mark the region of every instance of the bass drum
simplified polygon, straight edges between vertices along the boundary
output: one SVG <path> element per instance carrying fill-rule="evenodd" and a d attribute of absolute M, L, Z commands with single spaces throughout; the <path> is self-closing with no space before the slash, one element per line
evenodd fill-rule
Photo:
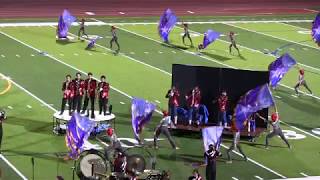
<path fill-rule="evenodd" d="M 77 161 L 76 171 L 78 176 L 81 180 L 87 180 L 94 179 L 94 177 L 105 176 L 107 173 L 107 163 L 103 153 L 99 151 L 92 149 L 90 150 L 89 150 L 82 152 L 78 160 Z"/>
<path fill-rule="evenodd" d="M 129 155 L 127 158 L 127 166 L 126 168 L 129 173 L 139 174 L 143 173 L 146 167 L 146 162 L 143 156 L 142 156 L 138 154 L 132 154 L 134 155 Z"/>

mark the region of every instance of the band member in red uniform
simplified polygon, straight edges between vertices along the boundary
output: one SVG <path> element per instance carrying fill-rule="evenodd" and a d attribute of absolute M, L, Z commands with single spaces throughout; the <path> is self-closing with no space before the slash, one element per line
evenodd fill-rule
<path fill-rule="evenodd" d="M 223 123 L 223 124 L 226 128 L 228 124 L 227 122 L 227 118 L 226 111 L 228 100 L 227 92 L 225 91 L 223 91 L 219 97 L 218 100 L 213 101 L 214 103 L 217 102 L 218 104 L 219 111 L 218 112 L 218 122 L 221 127 L 222 123 Z"/>
<path fill-rule="evenodd" d="M 297 95 L 298 97 L 299 95 L 298 88 L 301 86 L 303 86 L 308 90 L 311 95 L 312 95 L 312 91 L 311 90 L 308 86 L 304 78 L 304 69 L 300 69 L 299 72 L 298 82 L 297 83 L 294 88 Z"/>
<path fill-rule="evenodd" d="M 73 83 L 75 88 L 74 92 L 75 90 L 75 95 L 73 99 L 73 112 L 78 111 L 76 112 L 80 113 L 82 103 L 82 99 L 84 94 L 85 83 L 83 79 L 81 79 L 81 73 L 77 72 L 79 73 L 76 73 L 76 77 L 73 81 Z"/>
<path fill-rule="evenodd" d="M 95 118 L 94 111 L 95 95 L 96 97 L 95 91 L 96 93 L 97 84 L 96 80 L 93 79 L 93 75 L 90 71 L 88 74 L 88 78 L 85 81 L 85 96 L 84 103 L 82 111 L 82 114 L 84 114 L 87 109 L 89 102 L 90 99 L 91 111 L 91 118 Z M 87 116 L 89 116 L 89 109 L 87 112 Z"/>
<path fill-rule="evenodd" d="M 66 102 L 67 104 L 68 102 L 69 111 L 69 115 L 73 114 L 72 113 L 72 106 L 74 95 L 74 85 L 72 81 L 71 80 L 71 75 L 67 75 L 66 78 L 66 80 L 67 81 L 63 82 L 62 87 L 63 95 L 61 108 L 60 115 L 62 115 L 65 109 Z"/>
<path fill-rule="evenodd" d="M 188 108 L 189 108 L 188 112 L 189 116 L 189 125 L 191 125 L 193 117 L 194 117 L 194 114 L 196 118 L 198 115 L 199 107 L 201 100 L 201 94 L 200 90 L 198 86 L 196 86 L 187 96 L 186 94 L 187 104 Z M 201 122 L 197 121 L 198 124 Z"/>
<path fill-rule="evenodd" d="M 230 30 L 229 37 L 231 45 L 230 43 L 229 47 L 229 51 L 230 55 L 232 51 L 232 47 L 233 47 L 237 50 L 239 55 L 240 55 L 240 52 L 236 44 L 235 37 L 235 33 L 231 31 Z"/>
<path fill-rule="evenodd" d="M 217 151 L 214 144 L 210 144 L 207 151 L 204 153 L 204 157 L 206 162 L 206 180 L 216 180 L 216 160 L 219 155 L 219 151 Z"/>
<path fill-rule="evenodd" d="M 101 115 L 103 110 L 104 115 L 107 115 L 106 111 L 107 109 L 108 100 L 109 96 L 109 88 L 110 90 L 109 82 L 108 84 L 105 80 L 106 78 L 103 74 L 100 79 L 102 81 L 98 83 L 98 87 L 99 101 L 99 114 Z"/>
<path fill-rule="evenodd" d="M 169 108 L 171 119 L 174 123 L 176 126 L 177 124 L 178 117 L 177 114 L 177 109 L 179 105 L 179 97 L 180 95 L 178 89 L 177 90 L 175 86 L 174 86 L 167 92 L 166 97 L 167 98 L 169 98 Z"/>

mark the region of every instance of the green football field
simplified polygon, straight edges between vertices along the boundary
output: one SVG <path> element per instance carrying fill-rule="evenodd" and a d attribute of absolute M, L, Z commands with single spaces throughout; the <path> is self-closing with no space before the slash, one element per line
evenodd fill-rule
<path fill-rule="evenodd" d="M 269 53 L 279 48 L 279 54 L 288 53 L 297 60 L 298 65 L 286 74 L 278 88 L 272 91 L 280 113 L 283 128 L 293 149 L 287 149 L 281 139 L 276 137 L 271 140 L 269 149 L 264 149 L 264 142 L 267 131 L 259 137 L 254 144 L 243 140 L 242 147 L 249 158 L 248 163 L 237 153 L 232 153 L 234 160 L 232 164 L 226 164 L 225 150 L 230 144 L 230 138 L 223 139 L 222 151 L 223 155 L 217 162 L 218 179 L 242 180 L 257 179 L 275 179 L 311 176 L 320 176 L 320 136 L 319 132 L 320 124 L 320 49 L 313 41 L 310 34 L 312 16 L 277 17 L 269 16 L 255 18 L 249 17 L 201 17 L 185 18 L 190 24 L 191 36 L 195 45 L 202 42 L 204 32 L 209 29 L 221 32 L 223 36 L 208 47 L 199 55 L 194 47 L 184 46 L 181 39 L 183 30 L 178 24 L 170 34 L 170 46 L 163 44 L 157 32 L 157 19 L 151 18 L 146 20 L 142 18 L 120 19 L 101 18 L 91 19 L 97 24 L 85 27 L 90 36 L 101 35 L 94 50 L 85 50 L 88 41 L 78 40 L 76 36 L 78 29 L 77 25 L 71 28 L 69 36 L 74 37 L 68 42 L 56 42 L 55 37 L 56 30 L 52 23 L 34 23 L 39 22 L 53 21 L 52 19 L 36 20 L 27 20 L 31 24 L 22 24 L 18 21 L 0 25 L 0 107 L 6 109 L 8 118 L 4 124 L 4 135 L 1 154 L 17 169 L 13 169 L 0 158 L 0 175 L 6 179 L 17 179 L 22 176 L 32 179 L 32 168 L 31 157 L 35 162 L 35 179 L 44 180 L 54 179 L 58 174 L 67 179 L 72 179 L 73 161 L 64 161 L 61 154 L 67 152 L 63 136 L 57 136 L 52 133 L 52 114 L 60 109 L 62 94 L 60 90 L 66 74 L 74 76 L 76 72 L 82 72 L 84 77 L 87 72 L 92 72 L 97 79 L 104 73 L 112 87 L 110 98 L 116 117 L 116 130 L 119 138 L 134 138 L 131 126 L 131 97 L 140 97 L 155 103 L 161 108 L 166 108 L 167 104 L 165 94 L 171 85 L 171 72 L 172 64 L 184 64 L 267 71 L 268 65 L 277 58 Z M 170 170 L 173 180 L 187 179 L 193 170 L 192 163 L 203 163 L 203 143 L 200 135 L 190 136 L 175 135 L 174 138 L 181 150 L 172 150 L 167 140 L 160 141 L 160 150 L 150 150 L 157 158 L 157 169 Z M 306 79 L 313 92 L 311 96 L 304 88 L 300 89 L 303 95 L 296 97 L 293 88 L 297 80 L 299 68 L 305 68 Z M 109 49 L 110 29 L 111 24 L 116 24 L 121 51 L 117 56 Z M 235 51 L 230 55 L 228 49 L 229 43 L 226 34 L 233 30 L 241 53 L 240 57 Z M 161 114 L 155 113 L 152 120 L 143 133 L 143 138 L 153 138 L 153 130 L 161 118 Z M 200 167 L 201 174 L 205 176 L 205 167 Z M 143 150 L 137 149 L 136 152 L 146 154 Z M 11 81 L 12 85 L 8 92 L 6 90 Z"/>

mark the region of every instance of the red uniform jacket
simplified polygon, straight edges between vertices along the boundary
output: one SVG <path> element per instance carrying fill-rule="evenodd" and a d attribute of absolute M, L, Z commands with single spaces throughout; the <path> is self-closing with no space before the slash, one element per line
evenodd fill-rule
<path fill-rule="evenodd" d="M 74 92 L 75 90 L 75 95 L 83 96 L 85 87 L 85 81 L 81 79 L 80 80 L 76 79 L 75 78 L 72 82 L 74 83 L 75 88 Z"/>
<path fill-rule="evenodd" d="M 201 95 L 200 91 L 195 92 L 193 96 L 192 94 L 192 90 L 186 97 L 187 99 L 187 103 L 188 107 L 199 107 L 201 100 Z"/>
<path fill-rule="evenodd" d="M 75 87 L 74 89 L 74 84 L 71 80 L 71 82 L 65 82 L 67 81 L 63 82 L 62 88 L 63 94 L 63 98 L 73 98 L 75 93 L 74 91 Z"/>
<path fill-rule="evenodd" d="M 109 98 L 109 93 L 110 87 L 109 83 L 105 82 L 99 82 L 98 84 L 98 88 L 99 96 L 102 98 Z"/>
<path fill-rule="evenodd" d="M 166 96 L 168 99 L 169 97 L 169 104 L 175 106 L 179 106 L 179 97 L 180 95 L 178 90 L 174 90 L 172 93 L 172 90 L 169 90 Z"/>
<path fill-rule="evenodd" d="M 218 100 L 219 110 L 221 112 L 225 112 L 226 110 L 226 109 L 228 98 L 227 96 L 220 96 Z"/>
<path fill-rule="evenodd" d="M 85 90 L 87 95 L 91 97 L 94 97 L 95 95 L 96 90 L 97 86 L 97 84 L 96 80 L 92 79 L 86 79 L 85 82 Z"/>

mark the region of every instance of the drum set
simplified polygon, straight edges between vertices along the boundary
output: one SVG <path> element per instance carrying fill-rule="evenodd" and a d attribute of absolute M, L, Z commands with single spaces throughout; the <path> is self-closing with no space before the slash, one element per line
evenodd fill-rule
<path fill-rule="evenodd" d="M 129 180 L 133 179 L 150 180 L 163 180 L 163 173 L 157 170 L 146 170 L 146 162 L 143 156 L 137 154 L 127 155 L 126 160 L 126 172 L 113 172 L 113 168 L 112 161 L 108 161 L 103 152 L 93 149 L 82 152 L 79 158 L 76 163 L 76 172 L 80 180 Z"/>

